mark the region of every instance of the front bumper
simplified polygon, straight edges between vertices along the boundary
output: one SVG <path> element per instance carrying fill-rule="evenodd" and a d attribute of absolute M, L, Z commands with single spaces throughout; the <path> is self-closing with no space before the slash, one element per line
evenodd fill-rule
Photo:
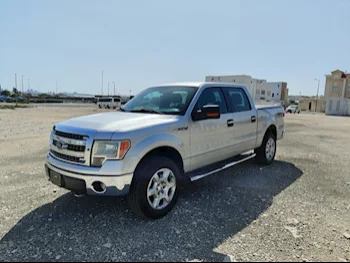
<path fill-rule="evenodd" d="M 51 171 L 52 171 L 62 176 L 63 184 L 59 186 L 67 189 L 84 194 L 92 195 L 105 196 L 126 196 L 129 192 L 133 176 L 133 173 L 129 173 L 118 175 L 98 175 L 96 170 L 96 175 L 91 173 L 98 168 L 88 167 L 81 167 L 81 173 L 77 172 L 80 166 L 74 165 L 74 169 L 70 169 L 71 164 L 67 164 L 58 160 L 54 158 L 48 153 L 47 158 L 45 166 L 46 173 L 49 179 L 53 182 L 55 181 L 51 177 Z M 95 186 L 97 182 L 97 184 L 103 183 L 105 185 L 105 189 L 102 191 L 97 191 Z"/>

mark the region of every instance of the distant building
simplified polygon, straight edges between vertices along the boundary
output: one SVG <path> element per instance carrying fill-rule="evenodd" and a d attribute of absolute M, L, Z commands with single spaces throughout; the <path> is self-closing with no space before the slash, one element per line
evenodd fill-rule
<path fill-rule="evenodd" d="M 288 95 L 288 102 L 294 102 L 298 103 L 303 97 L 304 96 L 296 95 Z"/>
<path fill-rule="evenodd" d="M 273 101 L 272 98 L 272 91 L 271 87 L 268 86 L 266 80 L 260 79 L 255 79 L 248 75 L 230 75 L 228 76 L 207 76 L 206 78 L 206 82 L 219 82 L 232 83 L 241 84 L 245 86 L 248 90 L 256 102 L 263 101 L 269 102 Z"/>
<path fill-rule="evenodd" d="M 324 94 L 325 100 L 325 113 L 328 115 L 335 115 L 350 116 L 350 75 L 340 70 L 334 70 L 330 75 L 326 75 L 326 81 Z"/>
<path fill-rule="evenodd" d="M 289 91 L 287 87 L 287 83 L 285 82 L 267 82 L 267 84 L 272 90 L 272 100 L 276 102 L 285 101 L 283 102 L 288 102 L 288 96 Z"/>
<path fill-rule="evenodd" d="M 307 98 L 301 98 L 299 101 L 299 109 L 303 111 L 320 112 L 325 112 L 325 102 L 324 97 L 319 97 L 318 99 L 314 97 L 311 97 Z"/>

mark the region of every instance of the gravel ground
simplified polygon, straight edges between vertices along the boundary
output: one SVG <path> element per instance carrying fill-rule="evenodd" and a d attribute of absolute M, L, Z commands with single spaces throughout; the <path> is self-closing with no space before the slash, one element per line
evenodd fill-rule
<path fill-rule="evenodd" d="M 169 216 L 157 221 L 146 221 L 138 219 L 130 212 L 124 199 L 87 197 L 77 199 L 65 190 L 59 189 L 47 181 L 43 167 L 48 146 L 49 133 L 54 123 L 73 117 L 96 112 L 93 107 L 39 107 L 31 109 L 5 110 L 0 111 L 0 261 L 205 261 L 222 261 L 226 255 L 232 255 L 232 259 L 246 261 L 350 261 L 350 118 L 303 114 L 299 115 L 287 115 L 285 119 L 287 130 L 286 137 L 278 143 L 277 161 L 269 167 L 258 167 L 253 160 L 187 186 L 183 189 L 177 206 Z"/>

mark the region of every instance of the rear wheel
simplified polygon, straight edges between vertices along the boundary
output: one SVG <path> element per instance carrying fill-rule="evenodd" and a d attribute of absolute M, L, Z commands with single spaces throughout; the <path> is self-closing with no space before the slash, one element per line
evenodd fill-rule
<path fill-rule="evenodd" d="M 276 153 L 277 146 L 276 139 L 275 135 L 270 131 L 269 131 L 265 134 L 262 145 L 259 148 L 255 149 L 256 157 L 258 163 L 264 165 L 269 165 L 274 161 Z"/>
<path fill-rule="evenodd" d="M 179 180 L 181 176 L 181 171 L 177 164 L 169 158 L 157 156 L 144 159 L 137 168 L 135 172 L 133 181 L 128 198 L 128 202 L 131 209 L 137 216 L 145 218 L 157 219 L 165 216 L 172 210 L 176 203 L 179 193 Z"/>

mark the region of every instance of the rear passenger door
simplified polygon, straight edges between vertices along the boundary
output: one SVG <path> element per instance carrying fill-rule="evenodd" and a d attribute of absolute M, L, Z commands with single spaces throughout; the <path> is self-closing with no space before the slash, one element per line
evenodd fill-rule
<path fill-rule="evenodd" d="M 220 108 L 220 119 L 209 119 L 197 121 L 191 121 L 189 126 L 190 130 L 191 150 L 191 166 L 193 170 L 228 158 L 232 156 L 233 138 L 233 113 L 228 111 L 227 105 L 221 88 L 217 87 L 208 87 L 202 91 L 194 107 L 193 111 L 199 111 L 203 106 L 210 105 L 218 105 Z"/>
<path fill-rule="evenodd" d="M 239 154 L 245 151 L 251 150 L 255 147 L 256 143 L 257 121 L 257 117 L 255 108 L 251 105 L 246 93 L 243 88 L 235 87 L 224 87 L 223 89 L 228 106 L 229 111 L 233 113 L 233 120 L 234 124 L 233 131 L 233 138 L 234 142 L 235 154 Z"/>

